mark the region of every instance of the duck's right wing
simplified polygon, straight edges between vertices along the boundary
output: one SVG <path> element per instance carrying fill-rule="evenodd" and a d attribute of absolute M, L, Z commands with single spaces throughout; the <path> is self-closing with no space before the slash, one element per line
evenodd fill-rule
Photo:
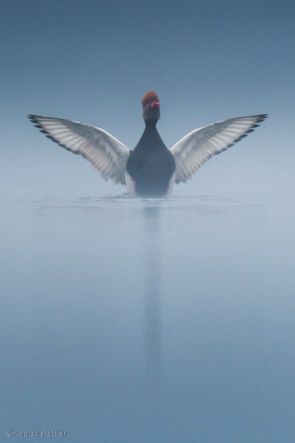
<path fill-rule="evenodd" d="M 267 116 L 266 114 L 258 114 L 249 116 L 233 118 L 218 122 L 192 131 L 185 136 L 174 145 L 171 150 L 176 162 L 176 174 L 175 179 L 176 183 L 185 182 L 191 177 L 204 162 L 214 155 L 218 154 L 232 146 L 253 131 Z"/>
<path fill-rule="evenodd" d="M 34 124 L 38 128 L 49 138 L 71 152 L 81 155 L 91 162 L 96 169 L 101 173 L 102 177 L 106 180 L 110 179 L 117 183 L 125 184 L 125 168 L 129 152 L 128 148 L 105 130 L 77 122 L 59 118 L 47 117 L 36 115 L 29 115 L 28 117 Z"/>

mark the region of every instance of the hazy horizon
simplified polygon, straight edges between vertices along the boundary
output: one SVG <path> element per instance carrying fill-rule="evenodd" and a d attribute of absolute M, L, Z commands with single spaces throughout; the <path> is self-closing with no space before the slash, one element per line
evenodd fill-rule
<path fill-rule="evenodd" d="M 295 368 L 294 237 L 295 158 L 293 146 L 294 118 L 294 2 L 205 1 L 65 0 L 46 2 L 31 0 L 3 0 L 0 7 L 0 31 L 2 127 L 0 162 L 1 248 L 0 252 L 1 284 L 0 376 L 2 383 L 0 408 L 2 441 L 11 439 L 6 432 L 41 431 L 65 431 L 66 438 L 50 437 L 51 441 L 102 443 L 291 443 L 294 439 L 294 372 Z M 266 113 L 270 117 L 248 137 L 204 164 L 190 181 L 175 187 L 175 196 L 170 199 L 123 199 L 124 188 L 102 180 L 93 167 L 80 156 L 75 156 L 44 137 L 26 117 L 28 113 L 60 117 L 92 124 L 106 129 L 132 149 L 143 132 L 140 99 L 147 89 L 156 89 L 161 101 L 160 135 L 169 148 L 189 130 L 229 117 Z"/>

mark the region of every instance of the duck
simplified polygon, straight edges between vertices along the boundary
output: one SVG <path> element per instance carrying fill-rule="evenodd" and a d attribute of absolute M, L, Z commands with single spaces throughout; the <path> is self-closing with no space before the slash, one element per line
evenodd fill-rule
<path fill-rule="evenodd" d="M 267 118 L 267 114 L 260 114 L 229 118 L 192 130 L 177 142 L 169 149 L 163 141 L 156 127 L 160 117 L 160 102 L 158 94 L 152 90 L 148 90 L 141 99 L 142 109 L 142 115 L 145 125 L 142 135 L 136 146 L 131 150 L 124 144 L 110 133 L 103 129 L 79 122 L 60 118 L 29 114 L 28 117 L 37 128 L 51 140 L 72 153 L 80 155 L 89 161 L 105 180 L 111 180 L 115 183 L 126 186 L 127 192 L 130 196 L 145 197 L 164 197 L 172 195 L 174 185 L 189 180 L 204 163 L 213 156 L 219 154 L 244 138 L 256 128 Z"/>

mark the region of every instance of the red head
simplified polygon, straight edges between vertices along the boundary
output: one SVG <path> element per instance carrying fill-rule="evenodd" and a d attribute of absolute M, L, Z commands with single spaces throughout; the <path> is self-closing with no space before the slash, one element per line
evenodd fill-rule
<path fill-rule="evenodd" d="M 157 121 L 160 117 L 160 102 L 158 96 L 155 91 L 150 91 L 146 92 L 142 98 L 141 101 L 143 108 L 143 116 L 144 120 L 153 120 Z"/>

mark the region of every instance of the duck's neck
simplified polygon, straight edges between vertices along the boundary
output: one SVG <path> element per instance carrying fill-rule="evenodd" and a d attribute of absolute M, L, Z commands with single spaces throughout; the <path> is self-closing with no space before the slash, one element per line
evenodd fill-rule
<path fill-rule="evenodd" d="M 147 149 L 149 151 L 156 149 L 160 149 L 164 147 L 165 149 L 165 146 L 157 130 L 156 125 L 158 119 L 148 119 L 144 121 L 146 126 L 140 139 L 136 147 L 138 149 L 143 150 Z"/>
<path fill-rule="evenodd" d="M 158 121 L 158 119 L 156 118 L 149 118 L 151 119 L 146 119 L 145 122 L 146 128 L 152 128 L 156 129 L 156 125 Z"/>
<path fill-rule="evenodd" d="M 149 120 L 145 120 L 145 128 L 142 135 L 142 139 L 144 139 L 147 143 L 147 141 L 152 142 L 150 141 L 156 142 L 154 141 L 160 139 L 160 135 L 159 134 L 156 126 L 158 119 L 147 119 Z"/>

